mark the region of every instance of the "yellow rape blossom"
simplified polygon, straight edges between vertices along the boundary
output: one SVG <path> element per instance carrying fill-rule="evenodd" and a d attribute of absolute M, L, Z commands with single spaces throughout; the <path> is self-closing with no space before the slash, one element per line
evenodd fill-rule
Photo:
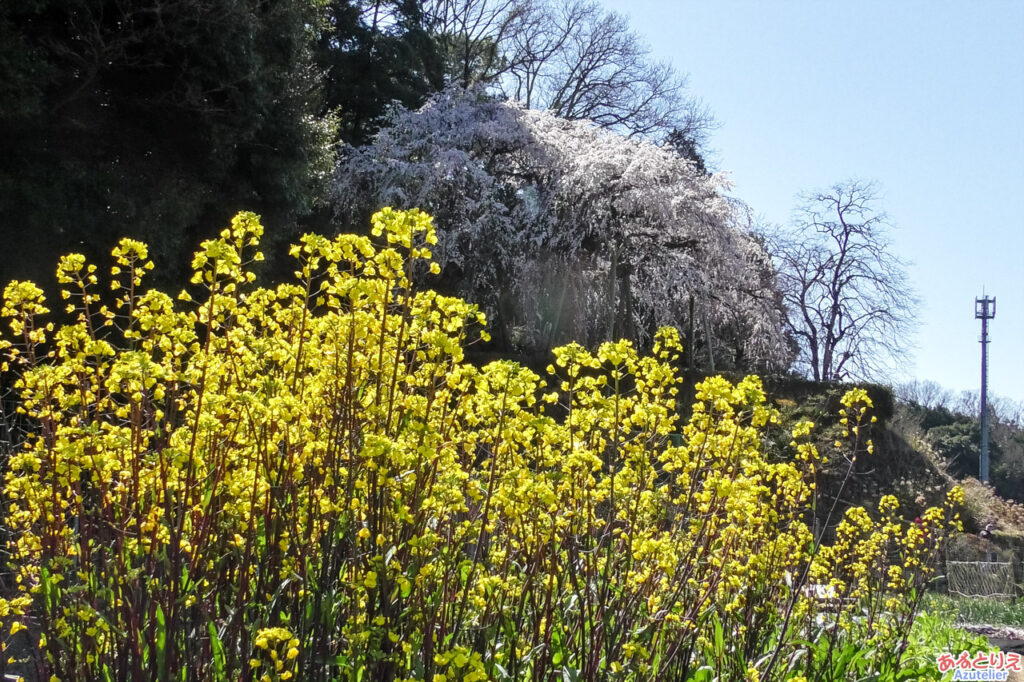
<path fill-rule="evenodd" d="M 257 286 L 253 270 L 263 229 L 257 215 L 240 212 L 216 238 L 203 241 L 194 256 L 191 285 L 175 297 L 142 286 L 152 265 L 146 245 L 126 238 L 114 248 L 109 286 L 99 286 L 98 270 L 78 254 L 62 258 L 57 274 L 72 321 L 58 328 L 41 320 L 48 312 L 41 288 L 15 281 L 5 288 L 1 313 L 9 331 L 0 348 L 16 376 L 20 414 L 31 430 L 8 459 L 5 488 L 14 592 L 0 600 L 0 639 L 29 637 L 44 669 L 106 680 L 128 669 L 183 671 L 198 679 L 343 677 L 471 682 L 499 678 L 670 679 L 674 671 L 710 664 L 720 679 L 775 680 L 765 668 L 777 641 L 780 660 L 798 660 L 803 633 L 824 616 L 819 600 L 840 604 L 835 631 L 852 641 L 892 634 L 900 595 L 928 580 L 932 555 L 952 524 L 962 491 L 912 525 L 902 523 L 894 497 L 881 500 L 878 521 L 862 509 L 845 513 L 832 546 L 820 546 L 809 524 L 818 458 L 809 421 L 793 425 L 791 458 L 766 454 L 764 431 L 780 421 L 756 376 L 735 383 L 713 376 L 697 385 L 691 420 L 679 419 L 679 331 L 658 330 L 649 354 L 624 341 L 556 348 L 545 376 L 507 360 L 475 365 L 465 358 L 466 345 L 486 338 L 486 316 L 476 305 L 415 286 L 418 273 L 440 271 L 430 248 L 439 241 L 430 215 L 386 208 L 372 216 L 370 235 L 304 236 L 291 249 L 295 279 L 272 287 Z M 868 393 L 857 388 L 843 397 L 844 426 L 855 441 L 866 433 Z M 876 632 L 862 632 L 853 611 L 881 590 L 895 616 L 879 615 Z M 741 639 L 757 655 L 743 661 Z M 860 439 L 853 453 L 873 447 Z"/>

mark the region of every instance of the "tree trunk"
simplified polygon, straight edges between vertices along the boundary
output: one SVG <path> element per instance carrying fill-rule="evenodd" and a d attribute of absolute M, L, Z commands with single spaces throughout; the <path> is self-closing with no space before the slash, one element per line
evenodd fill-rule
<path fill-rule="evenodd" d="M 618 254 L 618 243 L 612 244 L 611 255 L 608 277 L 607 302 L 607 313 L 608 317 L 605 341 L 613 341 L 615 337 L 615 327 L 617 304 Z"/>
<path fill-rule="evenodd" d="M 619 335 L 637 344 L 636 332 L 634 321 L 633 300 L 631 286 L 631 281 L 632 267 L 627 263 L 623 263 L 621 269 L 621 289 L 622 293 L 620 309 L 622 322 L 618 329 Z"/>
<path fill-rule="evenodd" d="M 710 306 L 705 304 L 704 316 L 706 339 L 708 349 L 709 363 L 709 368 L 711 373 L 715 373 L 715 366 L 713 344 L 713 337 L 710 316 Z"/>
<path fill-rule="evenodd" d="M 692 376 L 695 370 L 695 354 L 694 350 L 695 338 L 695 298 L 692 292 L 689 296 L 688 306 L 689 312 L 685 346 L 685 350 L 687 361 L 687 368 L 690 375 Z"/>

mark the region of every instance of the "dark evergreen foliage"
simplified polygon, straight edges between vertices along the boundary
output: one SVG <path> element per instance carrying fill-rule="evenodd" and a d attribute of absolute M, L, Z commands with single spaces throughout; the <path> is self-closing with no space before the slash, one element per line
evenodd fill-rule
<path fill-rule="evenodd" d="M 174 276 L 201 235 L 209 235 L 242 207 L 263 212 L 267 224 L 280 231 L 311 208 L 317 197 L 317 183 L 331 167 L 328 128 L 316 116 L 320 109 L 320 80 L 311 59 L 310 30 L 316 20 L 312 3 L 289 0 L 35 0 L 4 4 L 0 12 L 0 216 L 0 238 L 18 257 L 4 259 L 0 280 L 29 277 L 47 281 L 56 254 L 76 250 L 101 259 L 118 236 L 131 235 L 150 241 L 163 272 Z"/>
<path fill-rule="evenodd" d="M 365 144 L 387 121 L 389 113 L 396 103 L 406 108 L 418 108 L 429 94 L 444 88 L 444 64 L 433 36 L 425 27 L 420 3 L 415 0 L 370 1 L 366 0 L 329 0 L 324 7 L 315 48 L 316 61 L 325 78 L 324 113 L 336 112 L 339 120 L 339 131 L 342 141 L 355 145 Z"/>

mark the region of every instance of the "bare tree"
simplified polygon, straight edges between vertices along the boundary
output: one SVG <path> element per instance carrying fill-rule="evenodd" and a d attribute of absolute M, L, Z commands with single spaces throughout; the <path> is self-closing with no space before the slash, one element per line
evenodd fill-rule
<path fill-rule="evenodd" d="M 934 381 L 913 379 L 909 381 L 896 384 L 892 386 L 895 395 L 899 400 L 933 410 L 950 409 L 956 398 L 955 394 Z"/>
<path fill-rule="evenodd" d="M 600 7 L 594 4 L 576 1 L 551 6 L 534 1 L 529 7 L 528 18 L 519 26 L 522 30 L 512 33 L 504 47 L 509 56 L 508 60 L 510 67 L 502 83 L 504 94 L 528 107 L 548 108 L 538 104 L 549 66 L 567 46 L 571 38 L 581 30 L 583 25 L 600 13 Z"/>
<path fill-rule="evenodd" d="M 537 15 L 531 0 L 423 0 L 423 12 L 426 23 L 446 61 L 447 82 L 467 89 L 475 84 L 495 82 L 517 63 L 510 57 L 507 45 L 519 36 L 537 31 Z"/>
<path fill-rule="evenodd" d="M 976 390 L 962 390 L 956 396 L 949 408 L 955 414 L 969 415 L 973 416 L 979 414 L 980 410 L 980 392 Z"/>
<path fill-rule="evenodd" d="M 687 94 L 686 81 L 669 63 L 653 60 L 650 49 L 622 16 L 608 10 L 595 0 L 424 0 L 424 15 L 447 62 L 449 83 L 465 87 L 483 83 L 531 108 L 546 110 L 566 120 L 590 120 L 601 127 L 662 142 L 675 130 L 699 146 L 713 122 L 706 109 Z"/>
<path fill-rule="evenodd" d="M 686 96 L 686 81 L 669 63 L 653 60 L 649 48 L 631 28 L 623 16 L 603 9 L 598 3 L 585 1 L 572 2 L 564 8 L 550 9 L 556 37 L 567 36 L 559 49 L 539 67 L 540 77 L 536 79 L 532 98 L 538 106 L 569 120 L 588 119 L 603 127 L 613 128 L 628 134 L 650 137 L 664 136 L 674 128 L 692 129 L 694 124 L 686 119 L 698 109 Z"/>
<path fill-rule="evenodd" d="M 818 382 L 882 376 L 885 369 L 906 358 L 911 346 L 908 335 L 915 323 L 916 300 L 906 272 L 906 263 L 892 254 L 888 234 L 889 225 L 885 213 L 879 210 L 875 184 L 851 180 L 834 186 L 827 190 L 806 195 L 797 211 L 795 230 L 787 235 L 776 235 L 769 242 L 778 267 L 778 280 L 788 315 L 788 331 L 800 345 L 797 363 Z"/>

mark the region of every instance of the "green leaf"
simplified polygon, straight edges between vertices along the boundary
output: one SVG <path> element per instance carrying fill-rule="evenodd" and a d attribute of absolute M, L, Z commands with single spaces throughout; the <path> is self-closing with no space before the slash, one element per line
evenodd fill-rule
<path fill-rule="evenodd" d="M 213 656 L 213 667 L 218 679 L 222 679 L 226 677 L 225 672 L 226 661 L 223 646 L 216 628 L 214 624 L 210 621 L 208 628 Z"/>
<path fill-rule="evenodd" d="M 156 653 L 156 660 L 159 679 L 167 679 L 166 660 L 166 627 L 165 616 L 161 605 L 158 604 L 156 608 L 156 618 L 158 626 L 156 641 L 157 650 Z"/>
<path fill-rule="evenodd" d="M 716 616 L 713 620 L 713 627 L 714 649 L 715 653 L 720 655 L 724 650 L 724 631 L 720 619 Z"/>
<path fill-rule="evenodd" d="M 712 668 L 708 666 L 703 666 L 698 669 L 688 678 L 687 682 L 711 682 L 714 678 L 714 672 Z"/>

